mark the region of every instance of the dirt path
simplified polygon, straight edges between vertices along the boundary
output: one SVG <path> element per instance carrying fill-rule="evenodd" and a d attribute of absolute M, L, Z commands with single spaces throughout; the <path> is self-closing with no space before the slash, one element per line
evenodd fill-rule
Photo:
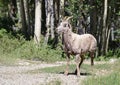
<path fill-rule="evenodd" d="M 28 71 L 35 70 L 42 68 L 51 67 L 58 66 L 60 66 L 66 63 L 64 62 L 59 62 L 52 64 L 40 63 L 24 61 L 20 61 L 16 64 L 18 65 L 13 66 L 10 66 L 0 65 L 0 85 L 46 85 L 52 81 L 59 81 L 63 84 L 61 85 L 80 85 L 83 79 L 85 79 L 87 76 L 82 75 L 81 77 L 77 77 L 76 75 L 71 75 L 65 76 L 64 74 L 60 74 L 44 73 L 35 73 L 33 74 L 28 72 Z M 91 63 L 89 62 L 83 62 L 86 63 Z"/>
<path fill-rule="evenodd" d="M 82 80 L 85 76 L 80 77 L 78 78 L 77 76 L 73 75 L 65 76 L 64 74 L 60 74 L 44 73 L 37 73 L 33 74 L 28 72 L 28 71 L 35 70 L 42 68 L 49 67 L 60 66 L 66 63 L 64 62 L 58 63 L 58 62 L 53 64 L 39 63 L 32 63 L 34 62 L 30 63 L 25 61 L 22 61 L 18 62 L 18 64 L 14 66 L 10 66 L 0 65 L 0 85 L 39 85 L 43 84 L 41 85 L 46 85 L 51 82 L 54 81 L 59 81 L 63 84 L 61 85 L 78 85 L 82 82 L 79 80 Z"/>

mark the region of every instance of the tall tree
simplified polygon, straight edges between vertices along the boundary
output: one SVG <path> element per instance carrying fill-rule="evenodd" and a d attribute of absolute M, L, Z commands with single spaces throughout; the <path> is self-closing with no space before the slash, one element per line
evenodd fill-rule
<path fill-rule="evenodd" d="M 61 0 L 54 0 L 55 7 L 54 5 L 55 13 L 55 28 L 59 22 L 59 15 L 60 9 L 59 11 L 60 7 L 60 3 L 59 5 L 60 1 Z"/>
<path fill-rule="evenodd" d="M 55 14 L 54 6 L 55 8 L 54 4 L 54 0 L 50 0 L 51 2 L 51 39 L 54 39 L 55 35 L 54 36 L 54 32 L 55 24 L 54 26 L 55 18 L 54 16 Z"/>
<path fill-rule="evenodd" d="M 47 45 L 50 33 L 50 22 L 51 10 L 50 0 L 45 0 L 45 4 L 46 16 L 46 27 L 47 29 L 45 37 L 45 44 Z"/>
<path fill-rule="evenodd" d="M 21 9 L 20 0 L 17 0 L 17 7 L 18 19 L 18 28 L 22 28 L 21 25 L 22 27 L 21 23 L 22 25 L 22 20 L 21 13 Z"/>
<path fill-rule="evenodd" d="M 65 12 L 64 14 L 65 8 L 65 0 L 60 0 L 60 19 L 63 19 L 64 17 L 64 16 Z"/>
<path fill-rule="evenodd" d="M 54 35 L 55 21 L 55 11 L 54 6 L 55 8 L 54 4 L 54 0 L 46 0 L 45 2 L 46 16 L 46 25 L 47 29 L 45 37 L 45 44 L 49 43 L 48 42 L 48 40 L 49 38 L 54 39 L 55 35 Z"/>
<path fill-rule="evenodd" d="M 27 29 L 26 21 L 25 12 L 24 4 L 23 0 L 20 0 L 20 10 L 21 20 L 22 26 L 21 30 L 24 35 L 25 35 L 26 39 L 28 38 Z"/>
<path fill-rule="evenodd" d="M 40 42 L 41 28 L 41 17 L 42 13 L 41 12 L 42 0 L 35 0 L 35 23 L 34 36 L 34 40 L 36 44 L 39 44 Z"/>
<path fill-rule="evenodd" d="M 95 36 L 96 36 L 97 28 L 97 13 L 96 4 L 96 0 L 90 0 L 90 4 L 91 8 L 90 13 L 90 33 L 94 35 Z"/>
<path fill-rule="evenodd" d="M 107 15 L 108 9 L 108 0 L 104 0 L 104 9 L 103 20 L 103 24 L 102 37 L 102 48 L 101 49 L 102 53 L 101 51 L 102 55 L 105 55 L 107 51 L 106 47 L 107 33 L 108 26 L 107 22 L 107 18 L 108 14 Z"/>
<path fill-rule="evenodd" d="M 30 18 L 29 9 L 29 5 L 28 0 L 24 0 L 24 5 L 25 13 L 26 23 L 28 36 L 29 38 L 31 33 L 31 29 L 30 26 L 31 28 L 30 23 Z"/>

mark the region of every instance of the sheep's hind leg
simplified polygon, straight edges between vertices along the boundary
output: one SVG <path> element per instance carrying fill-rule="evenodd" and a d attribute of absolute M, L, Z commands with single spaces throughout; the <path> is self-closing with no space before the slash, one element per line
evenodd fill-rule
<path fill-rule="evenodd" d="M 91 62 L 91 66 L 95 65 L 94 64 L 94 60 L 93 62 L 94 58 L 94 52 L 90 52 Z"/>
<path fill-rule="evenodd" d="M 84 55 L 79 56 L 81 57 L 81 62 L 80 59 L 78 60 L 80 61 L 79 66 L 79 70 L 80 68 L 80 67 L 83 62 L 85 58 L 84 59 Z M 77 68 L 75 71 L 75 74 L 77 74 Z M 79 72 L 79 74 L 80 74 L 80 73 Z"/>
<path fill-rule="evenodd" d="M 66 69 L 64 73 L 66 75 L 68 75 L 69 66 L 70 58 L 70 54 L 67 54 L 67 62 Z"/>

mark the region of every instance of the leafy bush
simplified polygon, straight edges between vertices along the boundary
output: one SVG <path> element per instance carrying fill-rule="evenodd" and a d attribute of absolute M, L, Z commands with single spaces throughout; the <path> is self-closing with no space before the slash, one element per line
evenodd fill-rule
<path fill-rule="evenodd" d="M 33 41 L 31 40 L 32 41 L 27 41 L 20 35 L 16 35 L 20 38 L 17 38 L 12 35 L 5 30 L 0 30 L 0 44 L 1 42 L 0 51 L 0 60 L 1 62 L 3 57 L 4 59 L 15 58 L 27 59 L 32 60 L 39 60 L 48 62 L 52 62 L 63 59 L 61 56 L 62 51 L 59 47 L 55 49 L 52 49 L 51 46 L 45 46 L 44 43 L 40 43 L 40 45 L 39 46 L 35 45 Z"/>
<path fill-rule="evenodd" d="M 120 49 L 118 48 L 114 50 L 109 50 L 106 55 L 106 58 L 110 58 L 113 57 L 111 58 L 116 57 L 116 58 L 120 57 Z"/>
<path fill-rule="evenodd" d="M 43 61 L 50 62 L 56 61 L 61 59 L 61 51 L 60 50 L 52 49 L 51 50 L 50 46 L 45 46 L 41 44 L 40 46 L 36 46 L 33 41 L 26 41 L 22 46 L 14 51 L 15 54 L 16 52 L 16 54 L 19 58 L 23 58 L 31 60 L 39 60 Z"/>

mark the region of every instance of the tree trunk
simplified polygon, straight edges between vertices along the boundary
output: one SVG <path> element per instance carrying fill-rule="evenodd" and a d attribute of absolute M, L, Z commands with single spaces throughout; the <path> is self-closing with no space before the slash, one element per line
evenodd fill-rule
<path fill-rule="evenodd" d="M 55 19 L 54 14 L 55 14 L 54 9 L 54 4 L 53 0 L 50 0 L 51 4 L 50 2 L 51 6 L 51 20 L 50 18 L 51 22 L 51 39 L 54 39 L 55 35 L 54 34 L 54 30 L 55 26 L 54 25 L 54 19 L 55 21 L 54 17 Z"/>
<path fill-rule="evenodd" d="M 22 29 L 22 23 L 21 10 L 21 6 L 20 8 L 21 4 L 20 6 L 20 0 L 17 0 L 17 7 L 18 13 L 17 11 L 18 15 L 18 28 Z"/>
<path fill-rule="evenodd" d="M 102 53 L 101 51 L 102 55 L 105 55 L 106 53 L 106 44 L 107 34 L 106 36 L 108 27 L 107 24 L 107 14 L 108 8 L 107 10 L 108 4 L 108 0 L 104 0 L 104 11 L 103 20 L 103 24 L 102 37 L 102 48 L 101 49 Z"/>
<path fill-rule="evenodd" d="M 55 21 L 55 18 L 54 13 L 55 15 L 54 8 L 54 1 L 52 0 L 47 0 L 45 1 L 46 15 L 46 24 L 47 30 L 45 38 L 45 44 L 49 43 L 48 42 L 49 37 L 52 39 L 54 39 L 55 35 L 54 36 L 54 32 L 55 24 L 54 26 Z"/>
<path fill-rule="evenodd" d="M 34 36 L 34 40 L 36 44 L 39 44 L 40 42 L 41 28 L 41 6 L 42 0 L 35 0 L 35 23 Z"/>
<path fill-rule="evenodd" d="M 50 15 L 51 17 L 50 8 L 50 0 L 45 0 L 45 4 L 46 16 L 46 27 L 47 29 L 45 37 L 45 42 L 44 40 L 45 45 L 47 45 L 50 34 Z"/>
<path fill-rule="evenodd" d="M 45 37 L 45 42 L 44 40 L 45 45 L 47 45 L 50 34 L 50 13 L 48 13 L 47 16 L 46 21 L 46 25 L 47 29 Z"/>
<path fill-rule="evenodd" d="M 91 7 L 90 14 L 90 33 L 94 35 L 96 38 L 96 36 L 97 32 L 96 34 L 97 30 L 97 14 L 96 5 L 96 1 L 94 0 L 90 0 L 90 4 L 92 8 Z"/>
<path fill-rule="evenodd" d="M 56 28 L 59 22 L 59 14 L 60 4 L 59 6 L 60 0 L 54 0 L 55 6 L 55 26 Z"/>
<path fill-rule="evenodd" d="M 27 40 L 28 37 L 27 31 L 26 20 L 25 13 L 24 4 L 23 0 L 20 0 L 20 10 L 21 18 L 22 26 L 21 30 Z"/>
<path fill-rule="evenodd" d="M 60 22 L 64 17 L 64 10 L 65 0 L 60 0 L 60 17 L 59 15 Z"/>
<path fill-rule="evenodd" d="M 26 21 L 27 29 L 28 36 L 29 38 L 31 33 L 30 22 L 29 9 L 28 1 L 29 0 L 24 0 L 24 4 L 25 14 Z"/>
<path fill-rule="evenodd" d="M 8 15 L 9 17 L 12 21 L 12 29 L 10 29 L 14 31 L 17 30 L 15 26 L 17 17 L 16 18 L 17 11 L 17 7 L 16 0 L 11 0 L 9 4 L 8 5 Z"/>
<path fill-rule="evenodd" d="M 16 16 L 16 0 L 11 0 L 9 4 L 8 5 L 9 12 L 8 10 L 9 17 L 13 20 L 14 23 Z"/>

